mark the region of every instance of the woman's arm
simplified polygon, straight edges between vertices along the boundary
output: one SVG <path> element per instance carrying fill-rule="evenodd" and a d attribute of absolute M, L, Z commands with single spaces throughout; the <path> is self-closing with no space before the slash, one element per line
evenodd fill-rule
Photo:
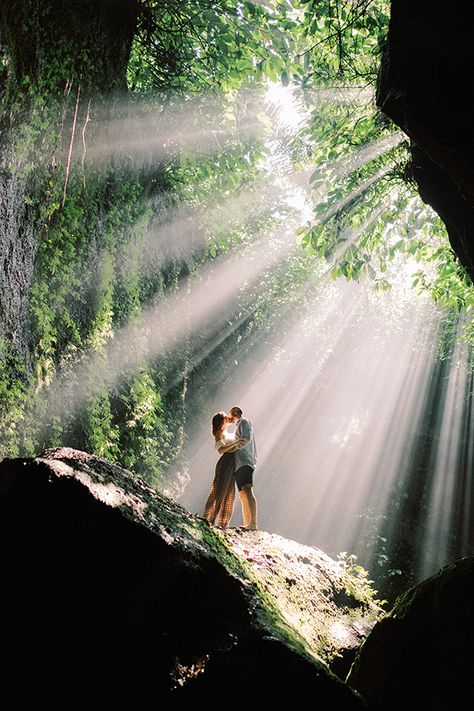
<path fill-rule="evenodd" d="M 241 438 L 239 438 L 226 445 L 224 445 L 218 448 L 218 452 L 222 454 L 223 453 L 236 451 L 237 448 L 238 450 L 238 446 L 241 442 Z"/>

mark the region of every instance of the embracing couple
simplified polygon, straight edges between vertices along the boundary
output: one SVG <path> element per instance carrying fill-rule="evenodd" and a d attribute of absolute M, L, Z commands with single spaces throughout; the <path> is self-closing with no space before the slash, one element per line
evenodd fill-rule
<path fill-rule="evenodd" d="M 243 523 L 239 528 L 243 530 L 257 530 L 257 503 L 252 489 L 253 485 L 253 474 L 256 462 L 256 447 L 252 424 L 249 420 L 243 417 L 243 413 L 240 407 L 235 406 L 230 409 L 228 416 L 225 412 L 217 412 L 212 419 L 212 432 L 215 442 L 215 447 L 221 456 L 216 464 L 215 475 L 204 512 L 204 518 L 211 524 L 217 523 L 220 528 L 227 528 L 233 513 L 236 483 L 239 491 L 239 495 L 242 507 Z M 227 432 L 227 427 L 232 424 L 236 425 L 234 434 Z"/>

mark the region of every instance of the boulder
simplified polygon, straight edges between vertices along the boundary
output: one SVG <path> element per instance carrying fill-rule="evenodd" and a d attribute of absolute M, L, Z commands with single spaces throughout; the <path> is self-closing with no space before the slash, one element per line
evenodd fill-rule
<path fill-rule="evenodd" d="M 170 708 L 189 701 L 225 701 L 231 705 L 248 703 L 242 692 L 248 689 L 275 704 L 284 694 L 299 702 L 309 697 L 349 710 L 365 708 L 362 699 L 327 666 L 352 652 L 382 612 L 366 584 L 320 551 L 261 532 L 220 531 L 154 490 L 137 477 L 102 458 L 68 448 L 48 450 L 35 459 L 5 459 L 0 465 L 0 527 L 2 542 L 2 589 L 0 600 L 3 616 L 0 652 L 3 708 L 48 707 L 112 708 L 120 703 L 139 708 L 152 702 Z"/>
<path fill-rule="evenodd" d="M 436 575 L 410 589 L 398 598 L 391 612 L 377 623 L 363 644 L 347 678 L 347 682 L 364 697 L 370 709 L 377 711 L 392 711 L 403 708 L 418 708 L 433 711 L 474 708 L 474 689 L 471 676 L 474 663 L 472 644 L 474 636 L 474 618 L 471 607 L 474 590 L 474 557 L 462 559 L 444 568 Z"/>
<path fill-rule="evenodd" d="M 375 592 L 366 577 L 367 572 L 346 558 L 336 561 L 317 548 L 286 539 L 276 534 L 262 531 L 243 534 L 230 529 L 224 536 L 234 552 L 247 562 L 256 578 L 268 604 L 274 609 L 276 616 L 280 617 L 303 638 L 306 646 L 316 658 L 322 661 L 341 678 L 345 679 L 358 650 L 377 620 L 384 614 L 379 602 L 374 599 Z"/>

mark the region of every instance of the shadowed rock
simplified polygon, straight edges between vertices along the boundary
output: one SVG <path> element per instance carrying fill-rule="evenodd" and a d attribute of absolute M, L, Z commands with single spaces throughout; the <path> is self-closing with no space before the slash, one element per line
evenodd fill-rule
<path fill-rule="evenodd" d="M 474 112 L 470 92 L 474 67 L 474 46 L 472 42 L 472 0 L 459 0 L 455 3 L 448 4 L 442 0 L 392 0 L 388 40 L 385 50 L 378 85 L 377 104 L 413 141 L 412 175 L 417 184 L 422 198 L 436 210 L 446 225 L 452 247 L 472 279 L 474 275 L 474 153 L 473 126 Z"/>
<path fill-rule="evenodd" d="M 466 558 L 441 570 L 438 574 L 414 587 L 398 598 L 390 615 L 378 622 L 364 643 L 347 679 L 348 683 L 363 695 L 370 708 L 379 711 L 392 711 L 403 708 L 418 708 L 433 711 L 451 711 L 455 709 L 469 709 L 474 707 L 474 688 L 472 683 L 474 622 L 472 611 L 472 600 L 474 589 L 474 558 Z"/>
<path fill-rule="evenodd" d="M 121 468 L 102 459 L 71 449 L 50 450 L 34 460 L 4 460 L 0 466 L 0 529 L 2 540 L 2 632 L 0 643 L 3 678 L 2 698 L 9 700 L 6 708 L 24 708 L 33 702 L 51 707 L 108 708 L 123 702 L 136 709 L 152 702 L 169 708 L 186 700 L 214 702 L 225 698 L 242 706 L 243 689 L 249 686 L 272 704 L 289 693 L 298 702 L 310 696 L 322 704 L 335 704 L 342 709 L 363 709 L 363 701 L 323 663 L 343 654 L 345 648 L 340 637 L 330 635 L 331 624 L 346 632 L 350 650 L 380 612 L 363 586 L 323 554 L 272 535 L 217 531 Z M 304 584 L 309 592 L 312 566 L 325 584 L 313 602 L 320 608 L 313 616 L 318 630 L 326 629 L 327 640 L 310 629 L 312 601 L 292 594 L 277 601 L 274 594 L 283 586 L 290 590 Z M 263 555 L 272 555 L 274 570 L 256 571 L 255 548 Z M 345 589 L 356 610 L 343 606 L 338 614 L 334 597 Z M 304 624 L 293 616 L 299 603 Z M 284 571 L 285 546 L 289 557 Z M 293 558 L 301 556 L 298 569 Z"/>

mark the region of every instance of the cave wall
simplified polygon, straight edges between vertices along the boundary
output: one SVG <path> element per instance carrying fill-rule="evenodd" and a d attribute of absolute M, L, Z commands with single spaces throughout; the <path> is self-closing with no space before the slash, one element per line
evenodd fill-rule
<path fill-rule="evenodd" d="M 437 0 L 392 0 L 390 25 L 377 88 L 377 106 L 389 117 L 412 139 L 412 156 L 411 171 L 424 201 L 432 206 L 445 223 L 453 249 L 471 277 L 474 278 L 474 144 L 472 127 L 474 115 L 470 93 L 474 69 L 474 47 L 471 36 L 472 2 L 465 0 L 450 4 Z"/>

